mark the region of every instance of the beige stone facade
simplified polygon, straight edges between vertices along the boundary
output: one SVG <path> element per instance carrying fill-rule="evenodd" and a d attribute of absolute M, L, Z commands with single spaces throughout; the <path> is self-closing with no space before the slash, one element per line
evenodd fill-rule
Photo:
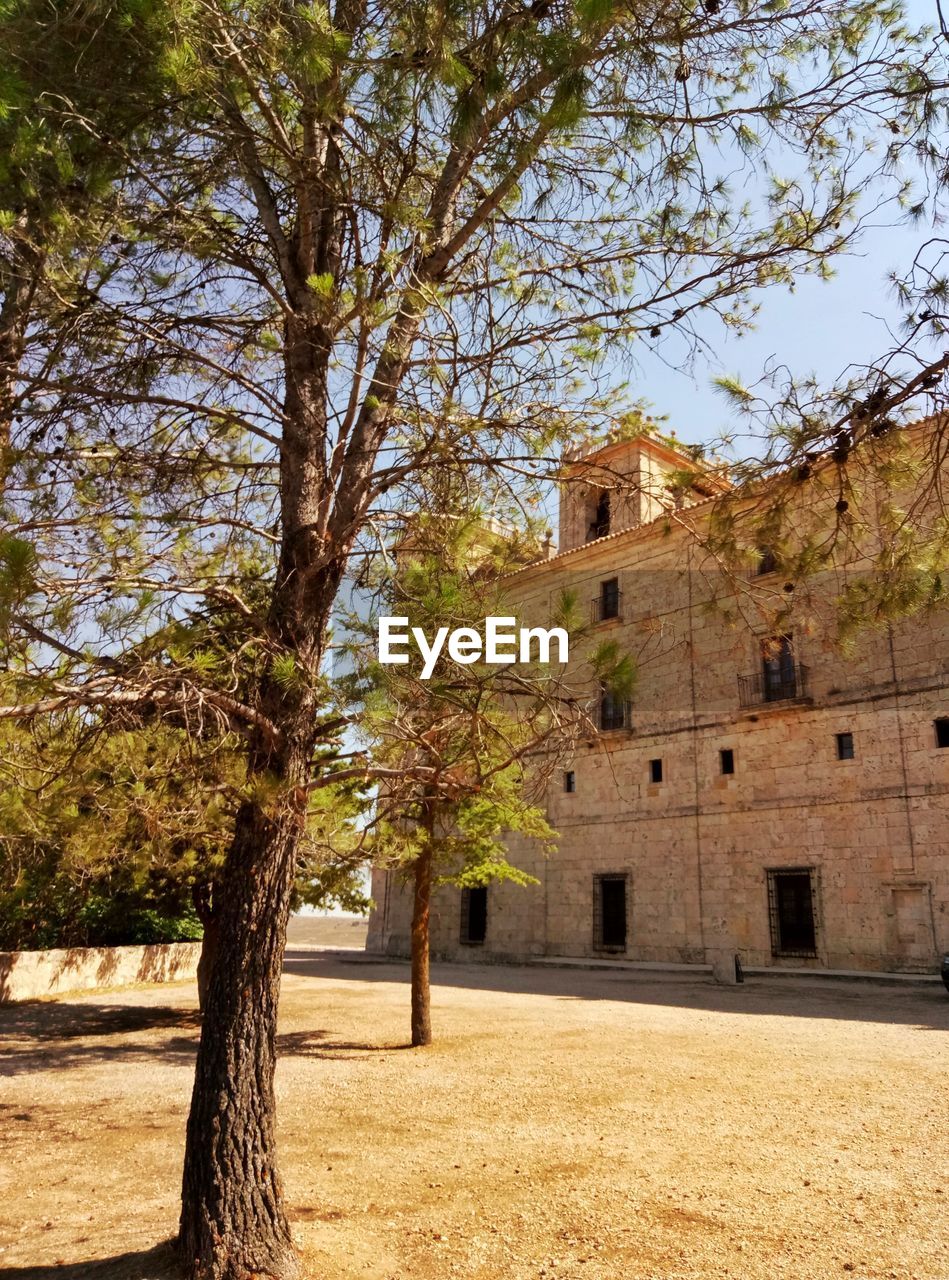
<path fill-rule="evenodd" d="M 690 461 L 666 442 L 643 441 L 602 455 L 613 472 L 634 478 L 627 492 L 613 492 L 607 534 L 594 473 L 563 489 L 560 553 L 514 575 L 511 594 L 526 617 L 543 618 L 564 586 L 590 604 L 597 636 L 613 636 L 638 659 L 639 675 L 630 708 L 612 707 L 604 729 L 581 747 L 548 792 L 548 815 L 561 836 L 556 852 L 546 858 L 522 839 L 511 840 L 511 860 L 538 878 L 534 887 L 489 886 L 482 941 L 468 941 L 472 903 L 453 888 L 440 889 L 433 904 L 433 953 L 467 960 L 557 956 L 697 963 L 737 952 L 746 966 L 932 971 L 949 945 L 949 622 L 946 611 L 861 632 L 855 652 L 844 658 L 820 625 L 822 595 L 829 600 L 839 582 L 810 583 L 784 632 L 791 637 L 784 657 L 773 645 L 769 611 L 757 597 L 779 599 L 785 585 L 773 573 L 723 573 L 701 544 L 702 492 L 688 494 L 690 521 L 659 515 L 673 501 L 661 480 Z M 393 873 L 375 873 L 369 950 L 408 953 L 410 896 Z"/>

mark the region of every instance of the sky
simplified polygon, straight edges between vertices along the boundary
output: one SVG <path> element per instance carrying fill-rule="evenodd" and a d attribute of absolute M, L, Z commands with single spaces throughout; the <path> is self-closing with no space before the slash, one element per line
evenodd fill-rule
<path fill-rule="evenodd" d="M 713 349 L 714 358 L 699 356 L 692 369 L 671 368 L 657 353 L 641 356 L 633 377 L 636 393 L 650 402 L 656 414 L 668 416 L 668 425 L 683 442 L 710 442 L 728 430 L 731 421 L 727 401 L 712 385 L 716 374 L 737 374 L 745 386 L 757 382 L 770 358 L 788 366 L 797 377 L 815 373 L 825 384 L 835 381 L 851 363 L 864 364 L 889 349 L 900 316 L 887 275 L 893 271 L 906 273 L 930 226 L 892 225 L 896 210 L 878 214 L 850 256 L 836 259 L 836 276 L 830 283 L 803 276 L 792 293 L 781 287 L 759 294 L 762 305 L 754 334 L 738 338 L 712 319 L 703 331 Z M 907 0 L 906 8 L 913 24 L 937 24 L 936 0 Z"/>

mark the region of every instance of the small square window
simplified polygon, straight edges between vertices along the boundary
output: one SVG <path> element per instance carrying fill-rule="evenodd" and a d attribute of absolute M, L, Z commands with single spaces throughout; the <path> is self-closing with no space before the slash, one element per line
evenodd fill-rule
<path fill-rule="evenodd" d="M 649 761 L 649 771 L 651 783 L 656 784 L 663 782 L 663 763 L 661 759 L 653 759 Z"/>
<path fill-rule="evenodd" d="M 934 722 L 936 737 L 936 744 L 938 748 L 949 748 L 949 717 L 936 718 Z"/>
<path fill-rule="evenodd" d="M 837 758 L 840 760 L 851 760 L 855 758 L 853 733 L 849 732 L 841 732 L 836 735 Z"/>
<path fill-rule="evenodd" d="M 574 793 L 576 790 L 576 782 L 575 771 L 564 771 L 564 791 L 567 793 Z"/>
<path fill-rule="evenodd" d="M 735 769 L 734 750 L 730 749 L 720 749 L 720 770 L 722 775 L 731 775 L 735 773 Z"/>

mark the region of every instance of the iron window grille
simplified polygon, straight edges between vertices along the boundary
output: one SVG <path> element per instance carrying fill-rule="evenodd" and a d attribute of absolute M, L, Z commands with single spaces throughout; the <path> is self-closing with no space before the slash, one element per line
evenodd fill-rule
<path fill-rule="evenodd" d="M 837 759 L 843 761 L 855 759 L 854 741 L 852 732 L 841 732 L 836 735 Z"/>
<path fill-rule="evenodd" d="M 817 931 L 818 925 L 814 868 L 808 867 L 769 869 L 767 875 L 768 901 L 772 957 L 812 958 L 817 956 Z"/>
<path fill-rule="evenodd" d="M 594 624 L 613 619 L 621 620 L 622 616 L 622 594 L 619 588 L 619 580 L 615 578 L 602 582 L 600 593 L 591 600 L 591 619 Z"/>
<path fill-rule="evenodd" d="M 564 771 L 564 791 L 567 793 L 575 793 L 576 789 L 576 781 L 575 770 Z"/>
<path fill-rule="evenodd" d="M 605 732 L 631 729 L 631 701 L 620 698 L 605 690 L 600 697 L 598 712 L 599 729 Z"/>
<path fill-rule="evenodd" d="M 462 888 L 461 895 L 460 941 L 464 945 L 482 945 L 486 940 L 487 917 L 487 897 L 488 891 L 486 887 Z"/>
<path fill-rule="evenodd" d="M 593 945 L 596 950 L 617 952 L 626 950 L 627 942 L 628 916 L 627 901 L 628 877 L 624 872 L 593 875 Z"/>

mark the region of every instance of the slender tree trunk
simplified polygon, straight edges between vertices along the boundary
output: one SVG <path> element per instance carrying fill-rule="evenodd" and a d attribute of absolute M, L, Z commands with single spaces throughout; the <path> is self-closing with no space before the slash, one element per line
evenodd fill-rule
<path fill-rule="evenodd" d="M 220 932 L 220 923 L 216 908 L 219 893 L 209 881 L 192 886 L 192 901 L 197 915 L 203 927 L 202 945 L 196 975 L 200 1012 L 205 1010 Z"/>
<path fill-rule="evenodd" d="M 218 919 L 212 915 L 204 924 L 204 930 L 201 949 L 196 974 L 199 1005 L 199 1010 L 203 1013 L 207 1005 L 211 976 L 214 966 L 220 933 L 220 925 Z"/>
<path fill-rule="evenodd" d="M 433 874 L 433 853 L 427 845 L 416 860 L 415 869 L 413 914 L 411 932 L 411 1042 L 413 1046 L 426 1046 L 432 1043 L 430 996 L 430 908 Z"/>
<path fill-rule="evenodd" d="M 274 1080 L 278 994 L 305 797 L 300 783 L 306 772 L 306 753 L 298 751 L 281 774 L 285 785 L 271 812 L 252 800 L 240 808 L 222 883 L 217 947 L 204 1014 L 186 1142 L 179 1244 L 182 1258 L 194 1280 L 245 1280 L 296 1276 L 297 1268 L 276 1165 Z"/>

